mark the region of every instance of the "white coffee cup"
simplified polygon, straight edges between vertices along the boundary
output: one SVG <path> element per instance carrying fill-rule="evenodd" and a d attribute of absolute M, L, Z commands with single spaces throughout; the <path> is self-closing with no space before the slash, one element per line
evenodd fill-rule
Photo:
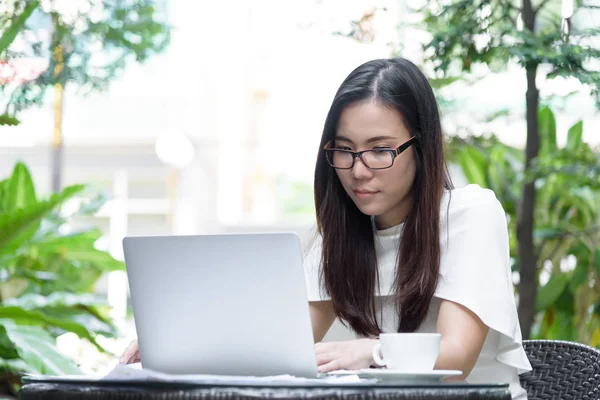
<path fill-rule="evenodd" d="M 441 335 L 438 333 L 384 333 L 379 336 L 380 342 L 373 347 L 373 358 L 376 364 L 392 369 L 400 371 L 421 372 L 429 371 L 433 370 L 439 351 L 440 339 Z"/>

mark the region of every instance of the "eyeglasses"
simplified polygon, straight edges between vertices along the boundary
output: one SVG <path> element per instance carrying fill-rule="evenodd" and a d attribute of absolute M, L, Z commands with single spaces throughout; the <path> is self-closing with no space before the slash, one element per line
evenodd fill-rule
<path fill-rule="evenodd" d="M 332 140 L 325 145 L 324 149 L 328 163 L 335 169 L 352 169 L 357 156 L 367 168 L 374 170 L 386 169 L 392 167 L 396 158 L 413 144 L 417 137 L 413 136 L 395 149 L 375 149 L 356 152 L 345 149 L 331 148 Z"/>

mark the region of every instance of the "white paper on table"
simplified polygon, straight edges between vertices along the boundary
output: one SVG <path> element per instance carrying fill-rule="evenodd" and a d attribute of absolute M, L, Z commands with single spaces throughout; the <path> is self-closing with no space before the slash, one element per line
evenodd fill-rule
<path fill-rule="evenodd" d="M 306 386 L 351 385 L 361 386 L 376 383 L 377 379 L 363 379 L 356 375 L 335 375 L 318 378 L 307 378 L 284 375 L 262 377 L 248 376 L 235 376 L 200 374 L 189 375 L 185 374 L 168 374 L 142 368 L 140 363 L 133 364 L 119 364 L 109 373 L 103 377 L 75 375 L 54 376 L 34 375 L 28 375 L 28 379 L 38 381 L 73 382 L 91 381 L 95 382 L 110 381 L 134 381 L 183 383 L 208 385 L 273 386 Z"/>

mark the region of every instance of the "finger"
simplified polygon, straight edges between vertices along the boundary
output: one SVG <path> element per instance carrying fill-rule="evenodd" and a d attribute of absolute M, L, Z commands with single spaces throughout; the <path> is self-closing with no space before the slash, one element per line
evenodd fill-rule
<path fill-rule="evenodd" d="M 323 373 L 329 372 L 337 370 L 342 369 L 340 360 L 337 359 L 321 366 L 318 366 L 318 372 Z"/>
<path fill-rule="evenodd" d="M 136 352 L 127 362 L 127 364 L 131 364 L 134 363 L 141 361 L 140 360 L 139 352 Z"/>
<path fill-rule="evenodd" d="M 135 354 L 131 351 L 130 351 L 128 347 L 122 355 L 119 360 L 119 363 L 123 364 L 127 364 Z"/>
<path fill-rule="evenodd" d="M 326 364 L 332 361 L 337 358 L 334 354 L 330 353 L 325 353 L 321 354 L 317 354 L 316 358 L 317 364 L 318 366 Z"/>
<path fill-rule="evenodd" d="M 122 364 L 128 364 L 132 363 L 135 357 L 136 357 L 134 353 L 133 355 L 127 356 L 122 356 L 119 362 Z"/>
<path fill-rule="evenodd" d="M 324 342 L 320 342 L 315 344 L 315 350 L 317 354 L 320 354 L 332 351 L 336 346 L 335 344 L 331 342 L 327 342 L 323 343 Z"/>
<path fill-rule="evenodd" d="M 130 344 L 123 353 L 123 354 L 120 359 L 121 364 L 122 363 L 127 363 L 134 357 L 135 357 L 138 352 L 138 346 L 136 341 L 134 341 L 130 343 Z"/>

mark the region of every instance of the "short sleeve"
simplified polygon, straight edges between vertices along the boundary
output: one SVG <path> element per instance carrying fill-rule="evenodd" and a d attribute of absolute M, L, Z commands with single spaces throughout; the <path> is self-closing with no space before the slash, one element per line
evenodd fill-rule
<path fill-rule="evenodd" d="M 317 235 L 311 242 L 305 252 L 303 262 L 308 300 L 309 301 L 319 301 L 330 300 L 330 296 L 326 295 L 326 290 L 320 283 L 320 278 L 322 243 L 321 236 Z"/>
<path fill-rule="evenodd" d="M 517 368 L 519 374 L 532 369 L 523 348 L 521 332 L 515 302 L 510 266 L 507 222 L 504 210 L 492 191 L 474 185 L 470 185 L 460 190 L 455 190 L 456 196 L 450 198 L 447 219 L 442 218 L 441 231 L 442 255 L 440 265 L 440 276 L 434 296 L 460 304 L 471 310 L 490 328 L 498 332 L 501 336 L 497 359 L 501 363 Z"/>

